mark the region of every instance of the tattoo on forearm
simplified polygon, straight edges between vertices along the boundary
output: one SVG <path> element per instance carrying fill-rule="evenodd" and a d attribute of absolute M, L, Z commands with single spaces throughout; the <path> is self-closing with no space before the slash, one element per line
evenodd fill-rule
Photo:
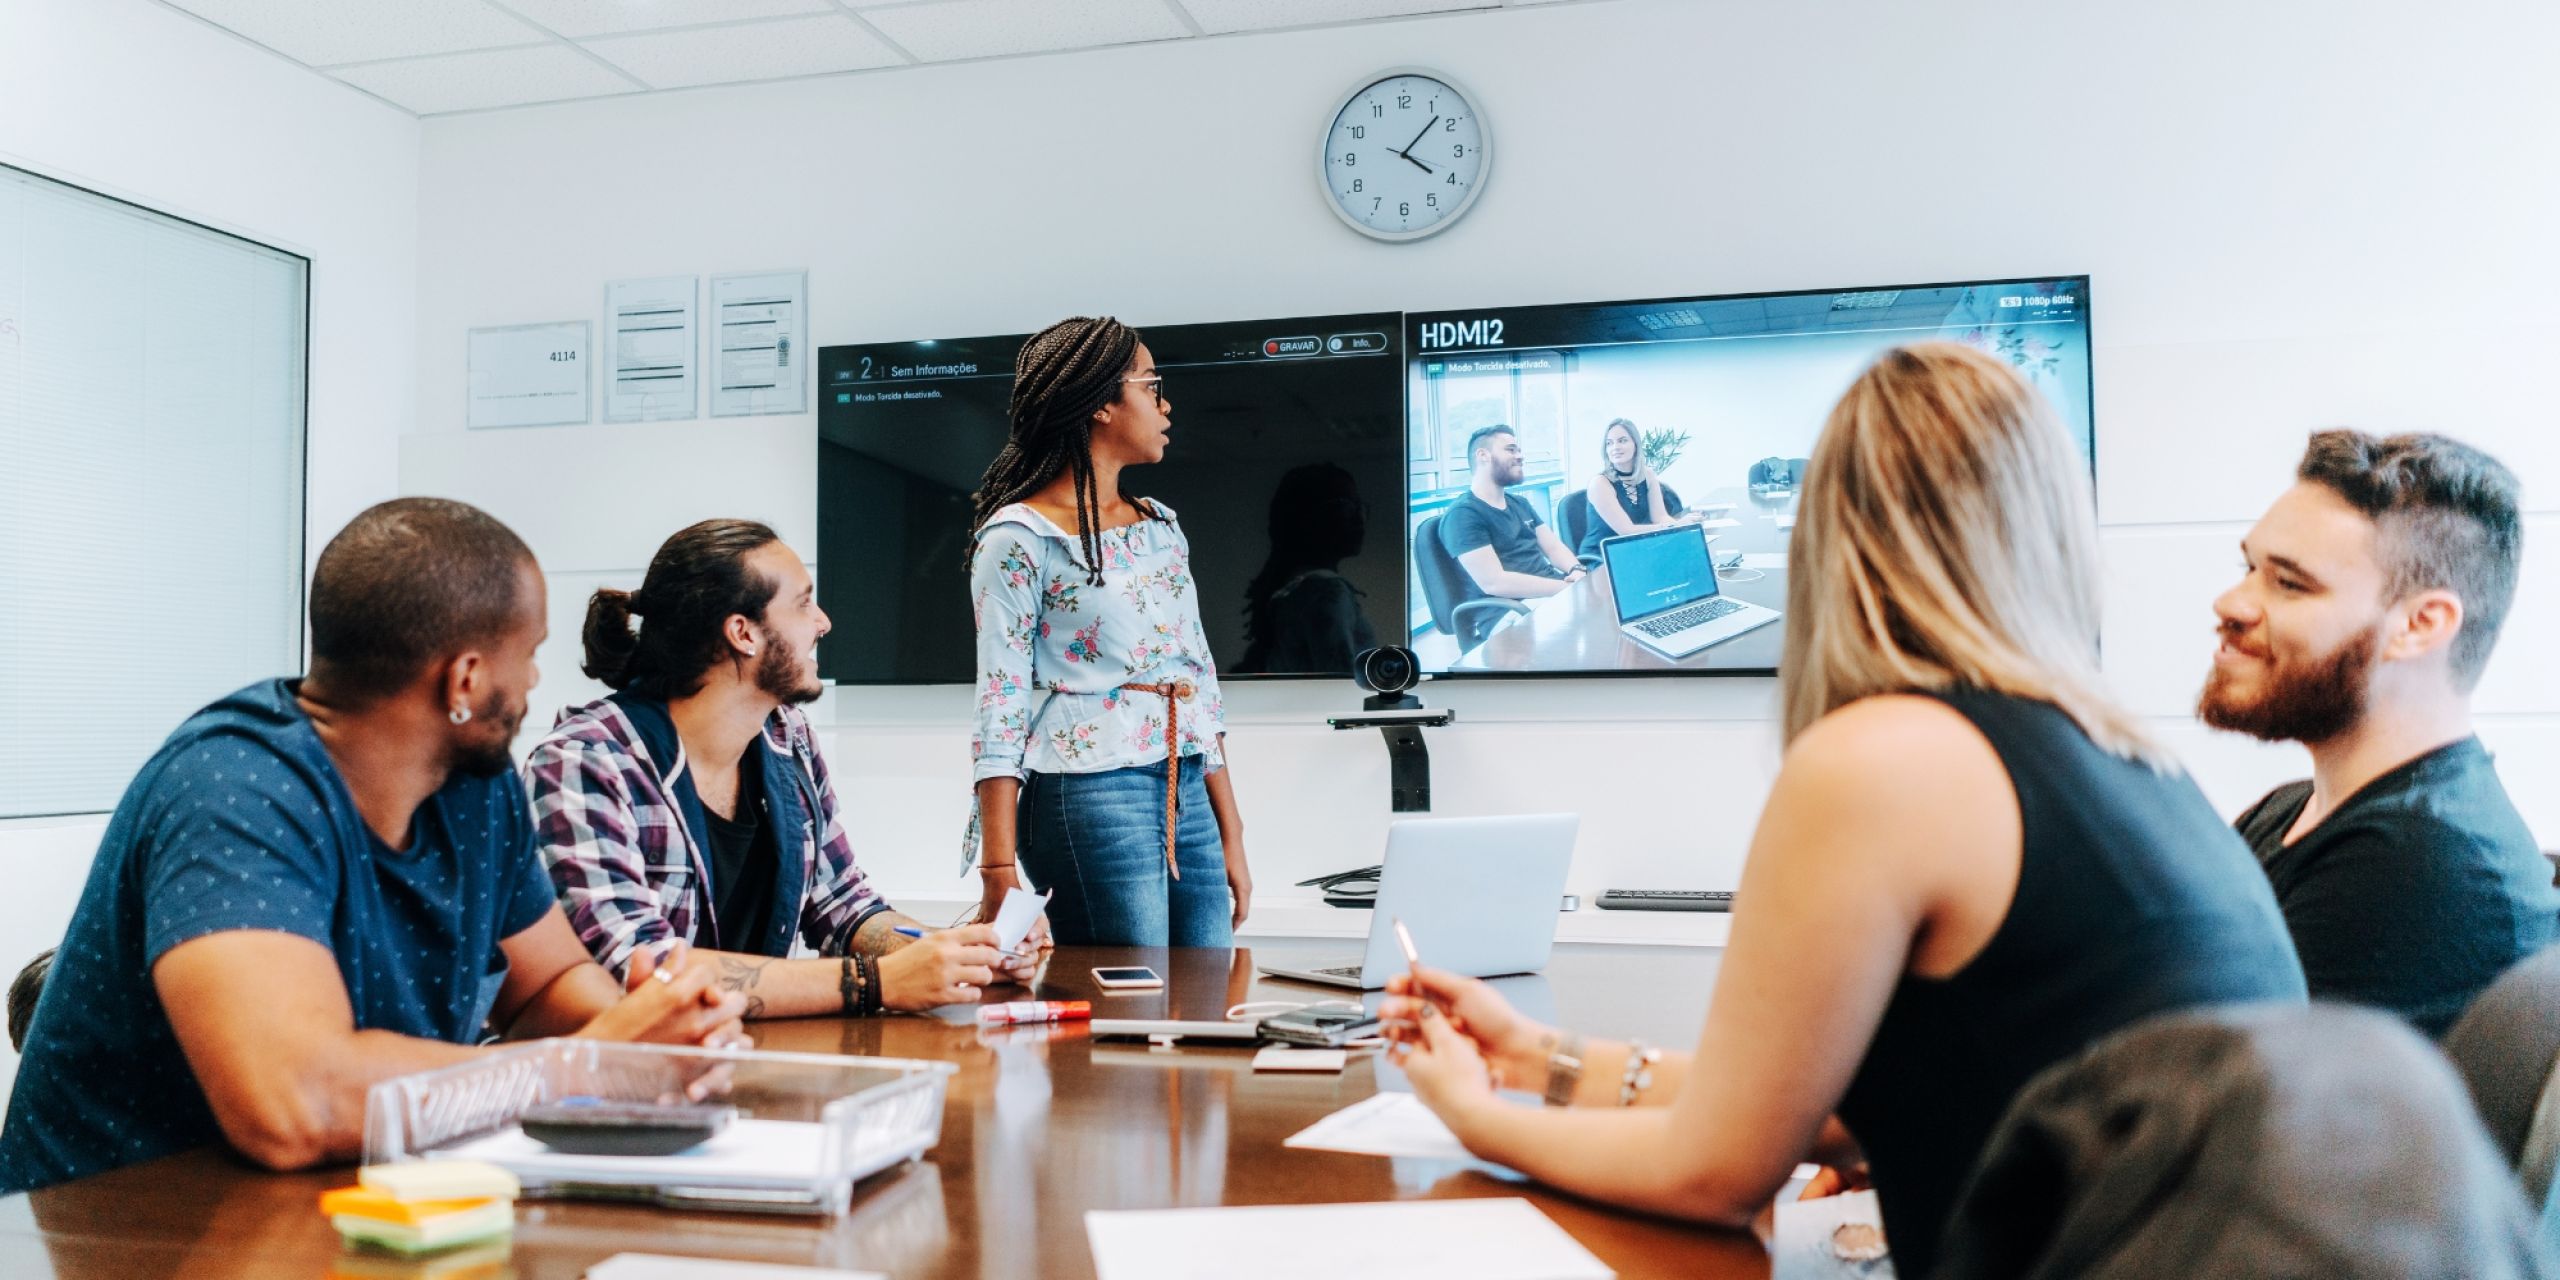
<path fill-rule="evenodd" d="M 890 912 L 880 912 L 867 919 L 850 940 L 850 950 L 877 956 L 884 956 L 900 948 L 909 940 L 897 934 L 895 930 L 900 921 Z"/>
<path fill-rule="evenodd" d="M 750 990 L 759 985 L 764 969 L 773 962 L 769 959 L 752 960 L 724 955 L 717 958 L 719 973 L 715 984 L 724 991 L 747 993 L 747 1002 L 743 1017 L 751 1019 L 761 1017 L 765 1009 L 765 1000 Z"/>

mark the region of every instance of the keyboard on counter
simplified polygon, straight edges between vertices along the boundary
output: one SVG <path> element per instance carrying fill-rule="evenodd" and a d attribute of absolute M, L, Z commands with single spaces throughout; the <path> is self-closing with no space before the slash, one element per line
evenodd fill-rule
<path fill-rule="evenodd" d="M 1735 894 L 1731 891 L 1676 891 L 1607 889 L 1598 897 L 1597 906 L 1604 910 L 1728 912 Z"/>

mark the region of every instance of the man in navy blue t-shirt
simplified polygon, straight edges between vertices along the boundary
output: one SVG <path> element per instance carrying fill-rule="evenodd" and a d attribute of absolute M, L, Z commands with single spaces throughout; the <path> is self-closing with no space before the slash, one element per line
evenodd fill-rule
<path fill-rule="evenodd" d="M 358 1154 L 366 1089 L 381 1079 L 464 1060 L 489 1033 L 725 1044 L 738 1040 L 742 998 L 716 990 L 712 966 L 673 955 L 634 969 L 629 994 L 590 959 L 564 920 L 536 854 L 526 798 L 508 758 L 545 630 L 542 577 L 528 549 L 498 521 L 462 503 L 405 498 L 363 512 L 324 549 L 311 580 L 309 677 L 254 684 L 196 713 L 144 765 L 119 803 L 35 1012 L 0 1140 L 0 1191 L 28 1190 L 223 1140 L 262 1165 L 288 1169 Z"/>

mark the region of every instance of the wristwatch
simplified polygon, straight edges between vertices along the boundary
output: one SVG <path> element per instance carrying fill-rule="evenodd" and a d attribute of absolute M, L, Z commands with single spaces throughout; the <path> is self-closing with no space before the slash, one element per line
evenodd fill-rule
<path fill-rule="evenodd" d="M 1548 1056 L 1548 1075 L 1543 1095 L 1545 1105 L 1553 1107 L 1569 1107 L 1577 1090 L 1583 1067 L 1584 1038 L 1578 1034 L 1565 1031 L 1557 1036 Z"/>

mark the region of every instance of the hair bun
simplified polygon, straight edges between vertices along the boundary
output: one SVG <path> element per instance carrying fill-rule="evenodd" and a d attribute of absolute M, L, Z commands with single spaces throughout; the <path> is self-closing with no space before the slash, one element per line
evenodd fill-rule
<path fill-rule="evenodd" d="M 584 657 L 580 667 L 584 674 L 620 691 L 624 686 L 630 661 L 640 645 L 631 619 L 640 612 L 634 592 L 602 586 L 591 597 L 581 634 Z"/>

